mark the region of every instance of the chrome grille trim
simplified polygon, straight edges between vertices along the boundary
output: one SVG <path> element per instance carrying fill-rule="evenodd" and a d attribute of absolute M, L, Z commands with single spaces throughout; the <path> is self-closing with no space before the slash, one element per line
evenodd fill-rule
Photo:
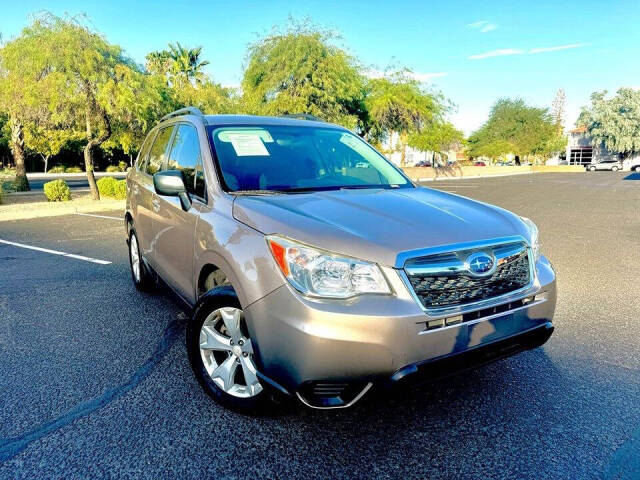
<path fill-rule="evenodd" d="M 527 241 L 521 236 L 512 236 L 474 242 L 446 245 L 407 252 L 398 255 L 398 262 L 403 261 L 397 271 L 411 296 L 426 314 L 431 318 L 437 318 L 466 313 L 523 298 L 539 290 L 539 284 L 536 274 L 536 269 L 531 248 Z M 492 297 L 455 305 L 432 307 L 425 307 L 416 293 L 405 269 L 415 272 L 426 272 L 435 273 L 431 267 L 424 264 L 425 257 L 437 258 L 444 263 L 449 263 L 455 273 L 460 267 L 460 257 L 464 256 L 465 252 L 482 250 L 486 248 L 495 249 L 496 262 L 507 261 L 515 255 L 519 255 L 525 252 L 529 260 L 529 283 L 524 287 Z"/>

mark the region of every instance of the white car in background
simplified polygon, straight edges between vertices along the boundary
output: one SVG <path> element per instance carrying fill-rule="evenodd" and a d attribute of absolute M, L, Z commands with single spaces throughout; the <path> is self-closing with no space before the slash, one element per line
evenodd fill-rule
<path fill-rule="evenodd" d="M 606 159 L 597 163 L 593 163 L 585 165 L 586 171 L 597 171 L 595 170 L 604 171 L 617 171 L 622 170 L 622 165 L 620 161 L 612 159 Z"/>

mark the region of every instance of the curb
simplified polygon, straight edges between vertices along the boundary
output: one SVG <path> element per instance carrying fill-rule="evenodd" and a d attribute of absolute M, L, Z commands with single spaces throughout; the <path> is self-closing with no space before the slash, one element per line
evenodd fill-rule
<path fill-rule="evenodd" d="M 468 176 L 446 177 L 436 177 L 420 178 L 416 180 L 420 182 L 435 181 L 463 180 L 468 179 L 487 178 L 500 177 L 520 175 L 529 175 L 537 172 L 530 171 L 528 172 L 517 172 L 501 174 L 491 175 L 476 175 Z"/>

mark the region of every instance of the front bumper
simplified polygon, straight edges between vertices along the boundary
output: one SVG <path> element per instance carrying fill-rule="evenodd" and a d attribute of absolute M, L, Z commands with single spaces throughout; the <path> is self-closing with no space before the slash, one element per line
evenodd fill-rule
<path fill-rule="evenodd" d="M 506 312 L 504 308 L 485 308 L 477 315 L 466 315 L 461 323 L 430 330 L 428 324 L 434 320 L 417 303 L 397 273 L 389 269 L 385 272 L 395 292 L 393 296 L 362 296 L 347 300 L 322 300 L 305 298 L 286 284 L 245 308 L 245 316 L 256 354 L 259 369 L 262 375 L 311 406 L 323 408 L 343 407 L 355 403 L 372 384 L 392 384 L 422 375 L 412 375 L 427 370 L 457 370 L 538 346 L 545 342 L 553 330 L 552 321 L 556 300 L 555 272 L 543 256 L 537 264 L 537 280 L 534 291 L 526 292 L 527 304 L 514 302 Z M 494 352 L 487 355 L 469 355 L 473 352 Z M 455 368 L 434 368 L 438 366 L 456 364 Z M 501 341 L 508 347 L 500 350 Z"/>

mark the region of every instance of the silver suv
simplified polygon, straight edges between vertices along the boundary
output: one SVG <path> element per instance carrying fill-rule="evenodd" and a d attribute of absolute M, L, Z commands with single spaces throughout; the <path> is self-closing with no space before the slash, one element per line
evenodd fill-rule
<path fill-rule="evenodd" d="M 250 116 L 205 115 L 191 107 L 169 114 L 151 130 L 127 179 L 126 230 L 133 282 L 138 289 L 151 289 L 159 277 L 194 311 L 185 336 L 194 374 L 208 394 L 226 406 L 245 411 L 260 409 L 281 393 L 314 408 L 350 407 L 371 389 L 438 377 L 542 345 L 551 336 L 556 298 L 555 270 L 539 252 L 537 228 L 531 221 L 497 207 L 416 185 L 367 143 L 343 127 L 312 120 Z"/>

